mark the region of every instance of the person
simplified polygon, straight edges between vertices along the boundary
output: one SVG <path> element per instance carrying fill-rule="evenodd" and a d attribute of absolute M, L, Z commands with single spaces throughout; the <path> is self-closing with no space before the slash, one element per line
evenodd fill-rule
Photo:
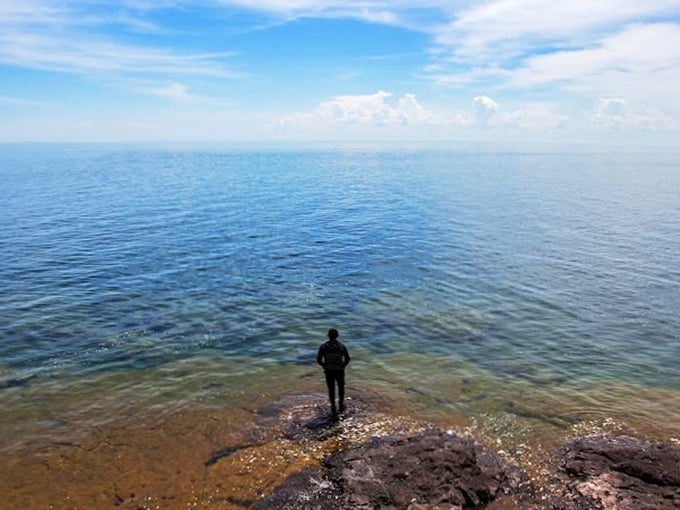
<path fill-rule="evenodd" d="M 323 367 L 328 391 L 332 414 L 337 416 L 338 412 L 335 401 L 335 389 L 336 383 L 338 390 L 338 400 L 340 413 L 345 410 L 344 397 L 345 373 L 345 367 L 350 363 L 350 357 L 346 346 L 338 340 L 339 333 L 336 329 L 332 328 L 327 332 L 328 340 L 320 346 L 317 356 L 317 363 Z"/>

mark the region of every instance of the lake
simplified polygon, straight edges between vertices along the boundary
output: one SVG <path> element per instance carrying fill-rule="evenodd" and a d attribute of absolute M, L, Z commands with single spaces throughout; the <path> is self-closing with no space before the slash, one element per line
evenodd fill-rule
<path fill-rule="evenodd" d="M 180 415 L 194 420 L 208 409 L 223 413 L 227 434 L 238 435 L 250 418 L 242 410 L 298 392 L 324 391 L 315 362 L 316 350 L 330 327 L 337 327 L 353 358 L 347 375 L 349 388 L 368 389 L 393 400 L 392 413 L 410 412 L 433 422 L 476 427 L 491 439 L 521 444 L 531 440 L 546 444 L 574 431 L 614 429 L 669 440 L 680 435 L 680 154 L 645 152 L 534 153 L 362 148 L 292 149 L 177 149 L 95 145 L 0 145 L 0 355 L 1 449 L 21 463 L 40 446 L 77 440 L 97 428 L 143 426 L 151 421 L 160 428 Z"/>

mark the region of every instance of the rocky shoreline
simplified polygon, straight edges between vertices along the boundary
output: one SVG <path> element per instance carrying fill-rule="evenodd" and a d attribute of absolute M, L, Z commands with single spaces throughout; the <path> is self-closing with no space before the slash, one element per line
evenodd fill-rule
<path fill-rule="evenodd" d="M 513 460 L 483 445 L 468 434 L 416 423 L 371 427 L 380 417 L 373 416 L 370 410 L 370 395 L 358 394 L 351 400 L 346 414 L 338 419 L 326 412 L 322 397 L 311 403 L 308 397 L 280 402 L 260 411 L 263 428 L 289 440 L 324 449 L 321 465 L 308 467 L 288 477 L 285 483 L 256 501 L 243 501 L 240 506 L 256 509 L 315 510 L 369 509 L 442 510 L 480 508 L 491 510 L 528 509 L 579 510 L 663 510 L 680 508 L 680 445 L 673 443 L 654 443 L 630 437 L 603 434 L 569 439 L 556 449 L 545 462 L 553 467 L 551 475 L 538 486 Z M 210 467 L 239 449 L 232 447 L 216 453 L 204 463 Z M 265 438 L 252 438 L 256 442 Z"/>

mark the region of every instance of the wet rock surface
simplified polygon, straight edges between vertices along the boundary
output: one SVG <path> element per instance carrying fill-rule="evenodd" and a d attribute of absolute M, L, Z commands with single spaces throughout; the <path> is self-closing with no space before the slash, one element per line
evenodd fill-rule
<path fill-rule="evenodd" d="M 553 509 L 568 510 L 583 508 L 609 510 L 649 510 L 680 509 L 680 445 L 669 443 L 651 443 L 627 437 L 596 436 L 574 439 L 568 442 L 561 452 L 563 473 L 561 478 L 565 488 L 565 494 L 553 502 Z"/>
<path fill-rule="evenodd" d="M 427 430 L 411 436 L 377 438 L 363 446 L 337 452 L 327 457 L 320 469 L 309 469 L 294 476 L 270 496 L 257 502 L 254 509 L 329 509 L 369 509 L 446 510 L 472 508 L 498 509 L 605 510 L 663 510 L 680 509 L 680 445 L 669 443 L 650 443 L 622 436 L 596 436 L 570 440 L 559 452 L 559 468 L 552 485 L 539 498 L 536 489 L 519 469 L 505 462 L 495 454 L 480 447 L 474 440 L 439 430 Z"/>
<path fill-rule="evenodd" d="M 516 490 L 523 477 L 518 469 L 508 465 L 497 455 L 484 449 L 472 439 L 441 430 L 431 429 L 409 436 L 376 438 L 363 446 L 337 452 L 324 459 L 323 470 L 305 472 L 293 478 L 271 496 L 258 502 L 254 509 L 289 509 L 408 509 L 412 510 L 431 509 L 472 508 L 484 506 L 498 497 Z"/>
<path fill-rule="evenodd" d="M 346 508 L 414 508 L 438 506 L 444 508 L 459 507 L 474 507 L 489 503 L 504 492 L 510 492 L 518 487 L 521 477 L 519 471 L 506 465 L 497 455 L 484 449 L 470 438 L 439 430 L 428 430 L 413 436 L 378 439 L 361 448 L 337 453 L 329 457 L 325 462 L 329 478 L 337 483 L 345 497 Z"/>
<path fill-rule="evenodd" d="M 310 395 L 306 394 L 294 395 L 271 404 L 257 411 L 258 417 L 258 426 L 263 430 L 276 433 L 284 438 L 296 441 L 310 440 L 319 441 L 324 441 L 330 438 L 338 432 L 338 426 L 354 420 L 366 420 L 370 418 L 369 403 L 375 396 L 367 392 L 354 392 L 346 401 L 346 411 L 339 415 L 331 414 L 326 395 L 320 394 Z"/>
<path fill-rule="evenodd" d="M 275 490 L 269 490 L 242 506 L 255 509 L 320 510 L 358 509 L 451 510 L 474 508 L 490 510 L 625 510 L 680 509 L 680 444 L 647 442 L 623 436 L 603 435 L 573 438 L 556 449 L 553 457 L 538 460 L 553 473 L 547 478 L 533 480 L 512 461 L 482 445 L 472 436 L 439 429 L 413 420 L 397 419 L 393 416 L 376 412 L 381 396 L 355 391 L 348 400 L 347 411 L 338 417 L 330 414 L 324 395 L 294 395 L 258 410 L 257 429 L 252 436 L 254 442 L 219 450 L 204 463 L 210 469 L 231 456 L 274 440 L 294 445 L 310 460 Z"/>

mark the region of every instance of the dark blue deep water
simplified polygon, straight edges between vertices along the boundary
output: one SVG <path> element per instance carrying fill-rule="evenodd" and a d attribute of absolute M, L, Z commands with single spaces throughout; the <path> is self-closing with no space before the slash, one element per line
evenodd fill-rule
<path fill-rule="evenodd" d="M 366 150 L 167 150 L 96 146 L 0 146 L 0 387 L 0 398 L 19 398 L 14 388 L 107 372 L 143 371 L 194 358 L 235 359 L 255 367 L 313 365 L 314 350 L 328 328 L 335 325 L 352 348 L 358 368 L 381 367 L 394 378 L 417 379 L 422 363 L 410 373 L 409 359 L 455 359 L 499 377 L 537 379 L 557 386 L 578 380 L 592 384 L 627 384 L 679 392 L 680 386 L 680 154 L 630 153 L 536 154 Z"/>

